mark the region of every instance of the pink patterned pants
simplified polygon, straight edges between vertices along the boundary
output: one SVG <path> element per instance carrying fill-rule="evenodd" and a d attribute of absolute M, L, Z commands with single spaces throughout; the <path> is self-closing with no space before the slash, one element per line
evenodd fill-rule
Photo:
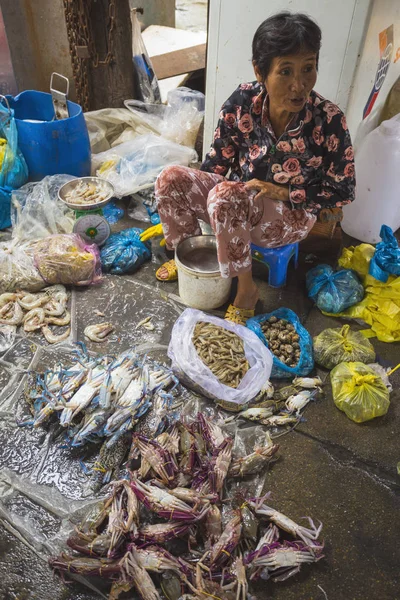
<path fill-rule="evenodd" d="M 156 181 L 155 192 L 167 247 L 172 250 L 183 240 L 189 237 L 201 234 L 199 219 L 211 225 L 216 237 L 220 269 L 223 277 L 233 277 L 252 269 L 251 243 L 264 247 L 273 248 L 300 241 L 306 238 L 316 220 L 316 216 L 303 209 L 292 209 L 284 202 L 255 199 L 256 192 L 246 190 L 244 183 L 227 181 L 223 176 L 181 166 L 168 166 L 161 173 Z"/>

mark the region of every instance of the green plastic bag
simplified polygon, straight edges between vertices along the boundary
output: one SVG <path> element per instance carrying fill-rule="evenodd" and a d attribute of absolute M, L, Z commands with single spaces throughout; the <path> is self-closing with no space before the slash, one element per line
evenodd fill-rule
<path fill-rule="evenodd" d="M 345 362 L 338 365 L 332 370 L 330 375 L 334 401 L 336 406 L 345 413 L 347 417 L 357 423 L 361 423 L 386 414 L 388 410 L 390 402 L 389 397 L 389 392 L 382 379 L 376 373 L 373 369 L 362 363 L 358 362 Z"/>
<path fill-rule="evenodd" d="M 326 329 L 313 339 L 314 355 L 314 359 L 316 363 L 325 368 L 330 369 L 343 362 L 361 362 L 366 364 L 375 362 L 375 351 L 370 341 L 359 331 L 352 331 L 349 325 L 345 325 L 341 328 Z"/>

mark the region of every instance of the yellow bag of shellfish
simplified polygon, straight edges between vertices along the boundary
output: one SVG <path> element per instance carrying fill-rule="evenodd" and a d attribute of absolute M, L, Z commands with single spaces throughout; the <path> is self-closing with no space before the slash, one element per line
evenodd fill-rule
<path fill-rule="evenodd" d="M 360 362 L 345 362 L 338 365 L 332 370 L 330 375 L 334 401 L 336 406 L 345 413 L 347 417 L 357 423 L 361 423 L 386 414 L 388 410 L 390 402 L 389 397 L 389 392 L 381 377 L 370 367 Z"/>

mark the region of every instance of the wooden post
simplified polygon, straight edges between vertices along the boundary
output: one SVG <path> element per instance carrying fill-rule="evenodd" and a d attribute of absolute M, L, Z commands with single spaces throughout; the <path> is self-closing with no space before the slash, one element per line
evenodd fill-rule
<path fill-rule="evenodd" d="M 123 101 L 134 97 L 134 74 L 132 54 L 132 36 L 129 3 L 130 0 L 94 0 L 91 5 L 90 19 L 94 45 L 98 54 L 99 62 L 97 67 L 91 64 L 89 68 L 90 102 L 90 109 L 95 110 L 107 107 L 112 107 L 116 108 L 123 107 Z M 108 64 L 100 64 L 106 57 L 109 46 L 110 4 L 113 1 L 115 7 L 114 28 L 112 32 L 112 48 L 113 60 Z"/>

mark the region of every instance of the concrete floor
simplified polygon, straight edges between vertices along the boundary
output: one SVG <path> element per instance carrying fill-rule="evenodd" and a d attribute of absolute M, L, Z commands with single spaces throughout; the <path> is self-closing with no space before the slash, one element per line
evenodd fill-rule
<path fill-rule="evenodd" d="M 400 409 L 399 398 L 400 370 L 392 378 L 394 389 L 388 414 L 369 423 L 356 425 L 334 406 L 330 391 L 328 372 L 318 371 L 324 380 L 328 378 L 324 396 L 305 410 L 306 420 L 294 431 L 280 438 L 280 459 L 267 474 L 267 488 L 273 492 L 272 504 L 295 519 L 309 515 L 322 522 L 326 558 L 315 565 L 305 565 L 300 574 L 281 584 L 265 583 L 257 585 L 256 594 L 259 600 L 393 600 L 400 597 L 398 576 L 399 482 L 396 466 L 400 458 L 398 446 Z M 107 276 L 101 286 L 78 290 L 74 295 L 77 339 L 82 339 L 84 326 L 97 321 L 94 309 L 101 310 L 117 327 L 116 335 L 106 344 L 92 345 L 92 349 L 100 352 L 122 350 L 130 345 L 147 341 L 155 348 L 152 355 L 165 360 L 171 328 L 182 307 L 179 303 L 177 284 L 162 284 L 155 280 L 154 273 L 158 265 L 152 261 L 143 266 L 136 274 L 124 277 Z M 67 587 L 53 575 L 42 560 L 4 527 L 5 521 L 0 513 L 0 599 L 6 600 L 93 600 L 100 596 L 77 584 Z M 298 271 L 291 269 L 286 287 L 277 291 L 269 288 L 265 281 L 266 273 L 261 266 L 256 266 L 256 274 L 261 294 L 260 313 L 283 306 L 294 310 L 313 336 L 329 326 L 340 326 L 338 321 L 325 317 L 312 306 L 305 293 L 305 273 L 312 265 L 306 264 L 302 255 Z M 399 363 L 399 345 L 374 342 L 375 349 L 383 366 Z M 50 466 L 41 483 L 55 485 L 68 496 L 73 497 L 65 477 L 61 486 Z M 155 316 L 156 330 L 145 334 L 135 329 L 135 324 L 149 313 Z M 118 229 L 134 225 L 132 221 L 125 220 L 113 228 Z M 20 463 L 24 462 L 25 448 L 19 447 Z"/>

